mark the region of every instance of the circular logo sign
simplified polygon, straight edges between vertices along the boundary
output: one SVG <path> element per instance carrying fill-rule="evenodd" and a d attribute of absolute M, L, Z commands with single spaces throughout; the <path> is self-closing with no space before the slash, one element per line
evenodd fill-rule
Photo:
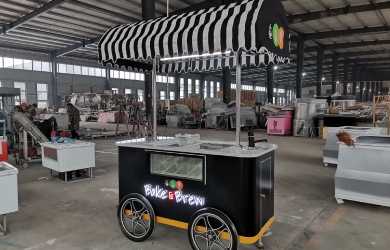
<path fill-rule="evenodd" d="M 164 185 L 165 187 L 169 187 L 170 185 L 169 184 L 169 180 L 167 179 L 164 180 Z"/>
<path fill-rule="evenodd" d="M 184 186 L 182 182 L 181 181 L 177 181 L 176 184 L 177 191 L 178 190 L 182 190 Z"/>
<path fill-rule="evenodd" d="M 281 26 L 278 31 L 278 35 L 277 37 L 279 48 L 282 49 L 284 48 L 284 30 Z"/>
<path fill-rule="evenodd" d="M 272 34 L 274 45 L 277 47 L 279 45 L 278 40 L 278 36 L 279 26 L 276 24 L 274 24 L 272 33 L 273 35 Z"/>
<path fill-rule="evenodd" d="M 172 189 L 176 189 L 176 181 L 175 180 L 171 180 L 169 183 L 170 188 Z"/>

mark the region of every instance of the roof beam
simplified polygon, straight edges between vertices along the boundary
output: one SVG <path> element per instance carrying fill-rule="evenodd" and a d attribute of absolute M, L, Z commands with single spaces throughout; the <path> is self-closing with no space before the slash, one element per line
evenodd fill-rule
<path fill-rule="evenodd" d="M 137 22 L 141 20 L 139 19 L 121 14 L 113 11 L 102 8 L 89 4 L 75 0 L 72 0 L 70 3 L 73 5 L 88 9 L 99 13 L 108 15 L 114 17 L 118 18 L 131 22 Z M 134 12 L 126 10 L 127 11 L 135 15 Z M 137 12 L 136 15 L 140 16 L 139 12 L 138 14 Z"/>
<path fill-rule="evenodd" d="M 27 22 L 40 16 L 50 10 L 70 1 L 71 0 L 53 0 L 45 4 L 39 8 L 29 13 L 13 22 L 9 24 L 4 25 L 0 34 L 1 35 L 14 29 L 22 25 Z"/>
<path fill-rule="evenodd" d="M 311 12 L 301 14 L 291 15 L 287 16 L 289 23 L 298 23 L 305 22 L 313 20 L 317 20 L 328 17 L 332 17 L 342 15 L 347 15 L 347 14 L 364 12 L 373 11 L 386 9 L 390 9 L 390 3 L 388 0 L 387 2 L 383 2 L 374 4 L 370 3 L 370 4 L 355 6 L 348 6 L 340 8 L 330 9 L 325 10 L 321 11 Z"/>
<path fill-rule="evenodd" d="M 347 36 L 359 34 L 376 33 L 386 32 L 390 31 L 390 27 L 386 26 L 381 26 L 377 27 L 368 27 L 353 29 L 335 30 L 323 32 L 309 33 L 301 35 L 303 36 L 305 40 L 324 39 L 332 38 L 337 37 Z"/>
<path fill-rule="evenodd" d="M 343 49 L 359 47 L 371 46 L 380 45 L 386 45 L 390 44 L 390 40 L 376 40 L 374 41 L 369 41 L 355 42 L 345 43 L 331 44 L 319 45 L 325 50 L 332 50 Z M 318 46 L 313 46 L 311 47 L 306 47 L 304 51 L 306 52 L 304 53 L 316 52 Z M 289 54 L 296 54 L 296 50 L 292 50 Z"/>
<path fill-rule="evenodd" d="M 93 39 L 87 40 L 89 39 L 84 40 L 79 43 L 74 44 L 61 49 L 57 50 L 54 52 L 52 54 L 53 57 L 57 57 L 62 56 L 75 50 L 79 48 L 84 47 L 91 44 L 99 42 L 99 41 L 101 37 L 98 37 Z"/>
<path fill-rule="evenodd" d="M 28 49 L 15 46 L 1 45 L 1 49 L 14 50 L 16 50 L 35 53 L 49 54 L 49 52 L 44 50 L 35 49 L 29 48 Z"/>

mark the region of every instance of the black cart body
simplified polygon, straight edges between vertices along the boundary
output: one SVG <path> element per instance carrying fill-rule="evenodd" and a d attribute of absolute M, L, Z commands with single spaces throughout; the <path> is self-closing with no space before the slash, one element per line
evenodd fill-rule
<path fill-rule="evenodd" d="M 136 139 L 116 143 L 119 147 L 119 200 L 131 193 L 138 193 L 146 197 L 154 208 L 157 222 L 187 229 L 189 220 L 195 212 L 204 207 L 212 207 L 224 212 L 232 221 L 236 227 L 239 237 L 239 243 L 250 244 L 257 241 L 274 220 L 274 151 L 277 146 L 270 144 L 258 144 L 256 149 L 247 150 L 243 149 L 238 155 L 233 142 L 202 140 L 200 144 L 200 149 L 195 149 L 178 147 L 174 140 L 163 141 L 159 144 L 148 142 L 144 139 Z M 153 170 L 158 164 L 160 159 L 169 159 L 178 160 L 174 170 L 179 169 L 183 162 L 192 162 L 202 170 L 194 169 L 196 177 L 181 175 L 174 171 L 157 172 Z"/>

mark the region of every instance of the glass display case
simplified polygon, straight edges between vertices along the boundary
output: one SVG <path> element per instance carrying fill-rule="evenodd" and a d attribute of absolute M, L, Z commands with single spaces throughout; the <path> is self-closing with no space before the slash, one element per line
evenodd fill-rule
<path fill-rule="evenodd" d="M 150 169 L 152 174 L 163 175 L 169 177 L 176 177 L 194 180 L 199 181 L 203 181 L 204 163 L 204 158 L 197 156 L 181 155 L 177 155 L 162 153 L 150 153 Z"/>

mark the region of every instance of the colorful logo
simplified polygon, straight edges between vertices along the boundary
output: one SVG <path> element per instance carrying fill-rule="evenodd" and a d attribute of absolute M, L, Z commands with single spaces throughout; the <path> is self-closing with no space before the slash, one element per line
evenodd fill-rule
<path fill-rule="evenodd" d="M 176 184 L 177 191 L 178 189 L 179 191 L 183 189 L 184 186 L 182 182 L 181 181 L 177 181 Z"/>
<path fill-rule="evenodd" d="M 269 29 L 269 38 L 274 41 L 273 42 L 275 46 L 276 47 L 280 47 L 278 48 L 283 49 L 284 47 L 284 30 L 283 28 L 278 26 L 278 24 L 274 24 L 272 27 L 272 24 L 270 24 Z"/>
<path fill-rule="evenodd" d="M 170 188 L 172 189 L 176 189 L 176 181 L 175 180 L 171 180 L 169 183 Z"/>

